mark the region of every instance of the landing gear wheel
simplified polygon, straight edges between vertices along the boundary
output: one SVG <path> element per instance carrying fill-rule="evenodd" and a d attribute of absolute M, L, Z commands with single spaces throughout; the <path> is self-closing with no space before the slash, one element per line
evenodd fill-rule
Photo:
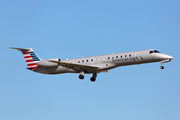
<path fill-rule="evenodd" d="M 84 79 L 84 76 L 83 75 L 79 75 L 79 79 Z"/>
<path fill-rule="evenodd" d="M 164 69 L 164 66 L 159 67 L 162 69 Z"/>
<path fill-rule="evenodd" d="M 96 80 L 96 78 L 92 77 L 89 79 L 93 82 L 97 81 Z"/>

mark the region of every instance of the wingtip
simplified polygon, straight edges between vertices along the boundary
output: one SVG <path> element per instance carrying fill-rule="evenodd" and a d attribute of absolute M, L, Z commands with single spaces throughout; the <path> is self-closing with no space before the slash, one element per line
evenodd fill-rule
<path fill-rule="evenodd" d="M 9 49 L 16 49 L 13 47 L 9 47 Z"/>

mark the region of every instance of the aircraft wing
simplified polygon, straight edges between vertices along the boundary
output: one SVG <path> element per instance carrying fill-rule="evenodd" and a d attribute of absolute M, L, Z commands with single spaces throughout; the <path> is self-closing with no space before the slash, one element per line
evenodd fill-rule
<path fill-rule="evenodd" d="M 66 62 L 62 62 L 49 60 L 49 62 L 52 62 L 57 63 L 62 66 L 65 67 L 72 69 L 76 71 L 84 70 L 91 71 L 97 70 L 101 67 L 93 66 L 78 64 L 70 63 Z"/>

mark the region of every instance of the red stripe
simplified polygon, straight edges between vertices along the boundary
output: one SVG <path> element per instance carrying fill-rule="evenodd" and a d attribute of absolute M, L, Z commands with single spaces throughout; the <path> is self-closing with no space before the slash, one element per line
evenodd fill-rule
<path fill-rule="evenodd" d="M 26 60 L 26 62 L 31 62 L 35 60 L 31 59 L 30 60 Z"/>
<path fill-rule="evenodd" d="M 34 64 L 27 64 L 29 68 L 29 66 L 34 66 L 38 64 L 36 63 L 32 63 Z"/>
<path fill-rule="evenodd" d="M 25 60 L 27 58 L 33 58 L 30 56 L 24 56 Z"/>
<path fill-rule="evenodd" d="M 37 66 L 35 67 L 30 67 L 33 69 L 40 68 Z"/>
<path fill-rule="evenodd" d="M 27 53 L 23 53 L 23 55 L 30 54 L 29 52 L 25 52 Z"/>
<path fill-rule="evenodd" d="M 35 67 L 33 67 L 27 68 L 31 70 L 32 69 L 40 68 L 37 66 Z"/>

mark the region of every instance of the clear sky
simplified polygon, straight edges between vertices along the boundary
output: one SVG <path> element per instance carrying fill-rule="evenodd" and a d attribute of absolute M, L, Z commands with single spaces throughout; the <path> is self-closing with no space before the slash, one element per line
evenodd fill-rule
<path fill-rule="evenodd" d="M 1 52 L 0 87 L 0 120 L 180 120 L 180 75 L 179 64 L 180 58 L 179 54 L 180 50 L 180 0 L 131 0 L 127 1 L 109 0 L 93 0 L 89 1 L 81 0 L 71 1 L 51 0 L 0 0 L 0 48 Z M 60 58 L 60 59 L 85 57 L 108 54 L 148 49 L 156 49 L 175 58 L 172 61 L 164 64 L 165 70 L 160 70 L 160 63 L 154 63 L 121 67 L 109 71 L 109 73 L 102 73 L 98 74 L 97 81 L 93 83 L 89 80 L 92 75 L 85 75 L 85 80 L 80 80 L 77 74 L 69 74 L 47 75 L 32 72 L 26 69 L 26 64 L 22 54 L 18 51 L 7 48 L 10 47 L 33 48 L 40 58 L 44 59 L 53 58 Z"/>

